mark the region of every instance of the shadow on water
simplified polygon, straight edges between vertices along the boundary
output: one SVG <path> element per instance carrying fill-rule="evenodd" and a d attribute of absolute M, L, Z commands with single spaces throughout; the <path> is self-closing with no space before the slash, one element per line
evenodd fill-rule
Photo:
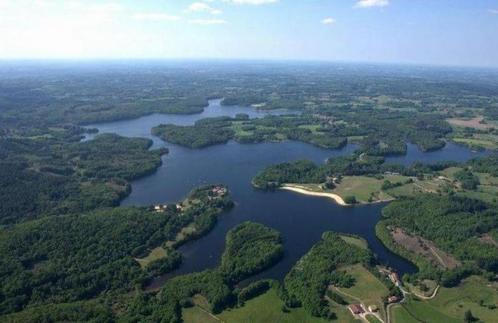
<path fill-rule="evenodd" d="M 129 137 L 144 137 L 153 139 L 155 148 L 166 146 L 171 152 L 163 157 L 163 165 L 153 174 L 132 182 L 132 193 L 122 202 L 123 206 L 173 202 L 180 200 L 193 188 L 201 184 L 220 183 L 228 185 L 236 207 L 222 215 L 214 229 L 204 237 L 186 244 L 179 249 L 184 256 L 184 261 L 180 268 L 155 280 L 149 288 L 159 287 L 169 278 L 176 275 L 198 271 L 217 266 L 224 248 L 226 232 L 238 224 L 249 220 L 265 224 L 281 232 L 284 239 L 285 257 L 276 265 L 254 277 L 282 279 L 296 261 L 310 249 L 320 238 L 323 232 L 328 230 L 356 234 L 364 237 L 381 262 L 394 268 L 401 274 L 413 272 L 417 269 L 414 265 L 386 249 L 375 236 L 375 226 L 381 215 L 381 209 L 386 204 L 376 204 L 351 207 L 342 207 L 327 198 L 306 196 L 287 191 L 265 192 L 254 189 L 250 183 L 255 174 L 268 165 L 301 159 L 309 159 L 321 164 L 329 157 L 351 154 L 358 146 L 349 145 L 339 150 L 322 149 L 305 143 L 289 141 L 278 143 L 242 144 L 231 142 L 198 150 L 194 150 L 163 142 L 150 134 L 151 128 L 162 123 L 189 125 L 202 118 L 247 113 L 252 119 L 270 114 L 284 114 L 288 111 L 266 112 L 244 107 L 222 107 L 219 100 L 212 100 L 203 113 L 195 115 L 165 115 L 155 114 L 131 120 L 92 125 L 102 133 L 110 132 Z M 408 165 L 416 161 L 433 162 L 449 160 L 464 161 L 480 155 L 462 146 L 448 144 L 443 150 L 427 153 L 422 152 L 415 146 L 409 144 L 407 156 L 391 157 L 386 161 Z"/>

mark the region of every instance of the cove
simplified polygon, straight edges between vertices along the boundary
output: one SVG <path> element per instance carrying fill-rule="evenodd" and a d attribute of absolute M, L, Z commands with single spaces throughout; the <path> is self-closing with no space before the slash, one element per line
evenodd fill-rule
<path fill-rule="evenodd" d="M 142 206 L 156 203 L 175 202 L 182 199 L 193 188 L 203 184 L 222 183 L 228 185 L 236 207 L 222 215 L 214 229 L 204 237 L 186 244 L 178 249 L 184 256 L 184 261 L 178 269 L 153 281 L 149 288 L 158 288 L 171 276 L 199 271 L 217 266 L 224 248 L 226 232 L 239 223 L 250 220 L 267 225 L 281 232 L 284 239 L 285 258 L 276 265 L 251 279 L 266 278 L 282 279 L 299 258 L 307 252 L 320 238 L 322 233 L 327 230 L 356 234 L 365 238 L 381 263 L 391 266 L 401 274 L 417 271 L 414 265 L 386 249 L 375 236 L 374 228 L 381 215 L 381 210 L 386 204 L 376 204 L 351 207 L 342 207 L 327 198 L 306 196 L 287 191 L 265 192 L 254 189 L 251 184 L 251 180 L 257 172 L 272 164 L 303 159 L 312 160 L 316 163 L 322 163 L 329 157 L 351 154 L 358 146 L 349 145 L 339 150 L 322 149 L 305 143 L 289 141 L 277 143 L 239 144 L 235 142 L 194 150 L 163 142 L 150 134 L 151 128 L 162 123 L 189 125 L 202 118 L 221 116 L 233 116 L 238 113 L 247 113 L 252 119 L 270 114 L 285 114 L 289 111 L 275 111 L 267 112 L 245 107 L 221 106 L 219 100 L 211 100 L 203 113 L 195 115 L 169 115 L 155 114 L 131 120 L 89 125 L 103 133 L 114 133 L 129 137 L 145 137 L 154 140 L 153 148 L 167 147 L 171 152 L 163 157 L 163 165 L 153 174 L 132 182 L 132 193 L 120 204 L 124 206 L 137 205 Z M 432 162 L 449 160 L 462 161 L 479 156 L 484 153 L 475 153 L 462 146 L 448 144 L 444 149 L 434 152 L 422 152 L 415 146 L 409 144 L 407 156 L 387 157 L 387 162 L 410 164 L 415 161 Z M 89 135 L 86 140 L 92 139 L 94 135 Z"/>

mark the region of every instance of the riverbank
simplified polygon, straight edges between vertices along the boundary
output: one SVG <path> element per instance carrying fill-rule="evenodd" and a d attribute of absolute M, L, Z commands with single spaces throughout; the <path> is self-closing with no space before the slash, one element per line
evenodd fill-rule
<path fill-rule="evenodd" d="M 280 189 L 287 190 L 306 195 L 313 196 L 327 197 L 332 199 L 338 204 L 342 206 L 350 206 L 350 204 L 345 203 L 344 199 L 338 195 L 333 193 L 327 192 L 319 192 L 311 191 L 307 189 L 304 187 L 296 185 L 284 184 L 286 185 L 281 186 Z"/>

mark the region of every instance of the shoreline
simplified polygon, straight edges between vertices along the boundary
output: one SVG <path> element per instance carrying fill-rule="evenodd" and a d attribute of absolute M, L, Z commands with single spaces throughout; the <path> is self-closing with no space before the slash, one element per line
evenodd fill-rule
<path fill-rule="evenodd" d="M 298 186 L 289 185 L 285 185 L 280 187 L 280 189 L 286 190 L 306 195 L 312 196 L 327 197 L 332 199 L 338 204 L 342 206 L 352 206 L 349 204 L 345 203 L 345 202 L 342 197 L 338 195 L 333 193 L 321 192 L 316 192 L 308 190 L 306 188 Z"/>

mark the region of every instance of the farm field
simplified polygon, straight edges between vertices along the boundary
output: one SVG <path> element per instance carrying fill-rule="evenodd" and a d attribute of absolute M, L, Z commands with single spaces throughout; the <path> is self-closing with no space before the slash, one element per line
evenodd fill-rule
<path fill-rule="evenodd" d="M 336 288 L 341 294 L 346 296 L 351 295 L 355 299 L 359 299 L 366 306 L 375 305 L 379 308 L 381 316 L 385 318 L 385 313 L 383 309 L 383 298 L 389 295 L 389 291 L 385 285 L 376 277 L 364 267 L 360 265 L 355 265 L 343 268 L 341 268 L 356 279 L 354 286 L 350 288 Z"/>
<path fill-rule="evenodd" d="M 472 276 L 462 282 L 459 286 L 452 288 L 441 288 L 435 298 L 427 301 L 424 301 L 411 299 L 404 304 L 393 307 L 391 311 L 395 323 L 400 322 L 405 323 L 425 321 L 426 322 L 462 322 L 464 317 L 465 311 L 470 310 L 477 319 L 482 322 L 495 322 L 498 315 L 498 309 L 494 308 L 498 303 L 498 287 L 497 283 L 491 284 L 480 277 Z"/>
<path fill-rule="evenodd" d="M 284 304 L 277 294 L 276 288 L 272 288 L 266 293 L 246 302 L 243 307 L 227 310 L 216 316 L 225 322 L 243 323 L 256 322 L 271 322 L 294 323 L 302 322 L 305 323 L 323 323 L 328 321 L 324 319 L 313 317 L 306 312 L 303 308 L 289 309 L 287 313 L 282 311 Z M 346 323 L 350 321 L 342 321 Z"/>

